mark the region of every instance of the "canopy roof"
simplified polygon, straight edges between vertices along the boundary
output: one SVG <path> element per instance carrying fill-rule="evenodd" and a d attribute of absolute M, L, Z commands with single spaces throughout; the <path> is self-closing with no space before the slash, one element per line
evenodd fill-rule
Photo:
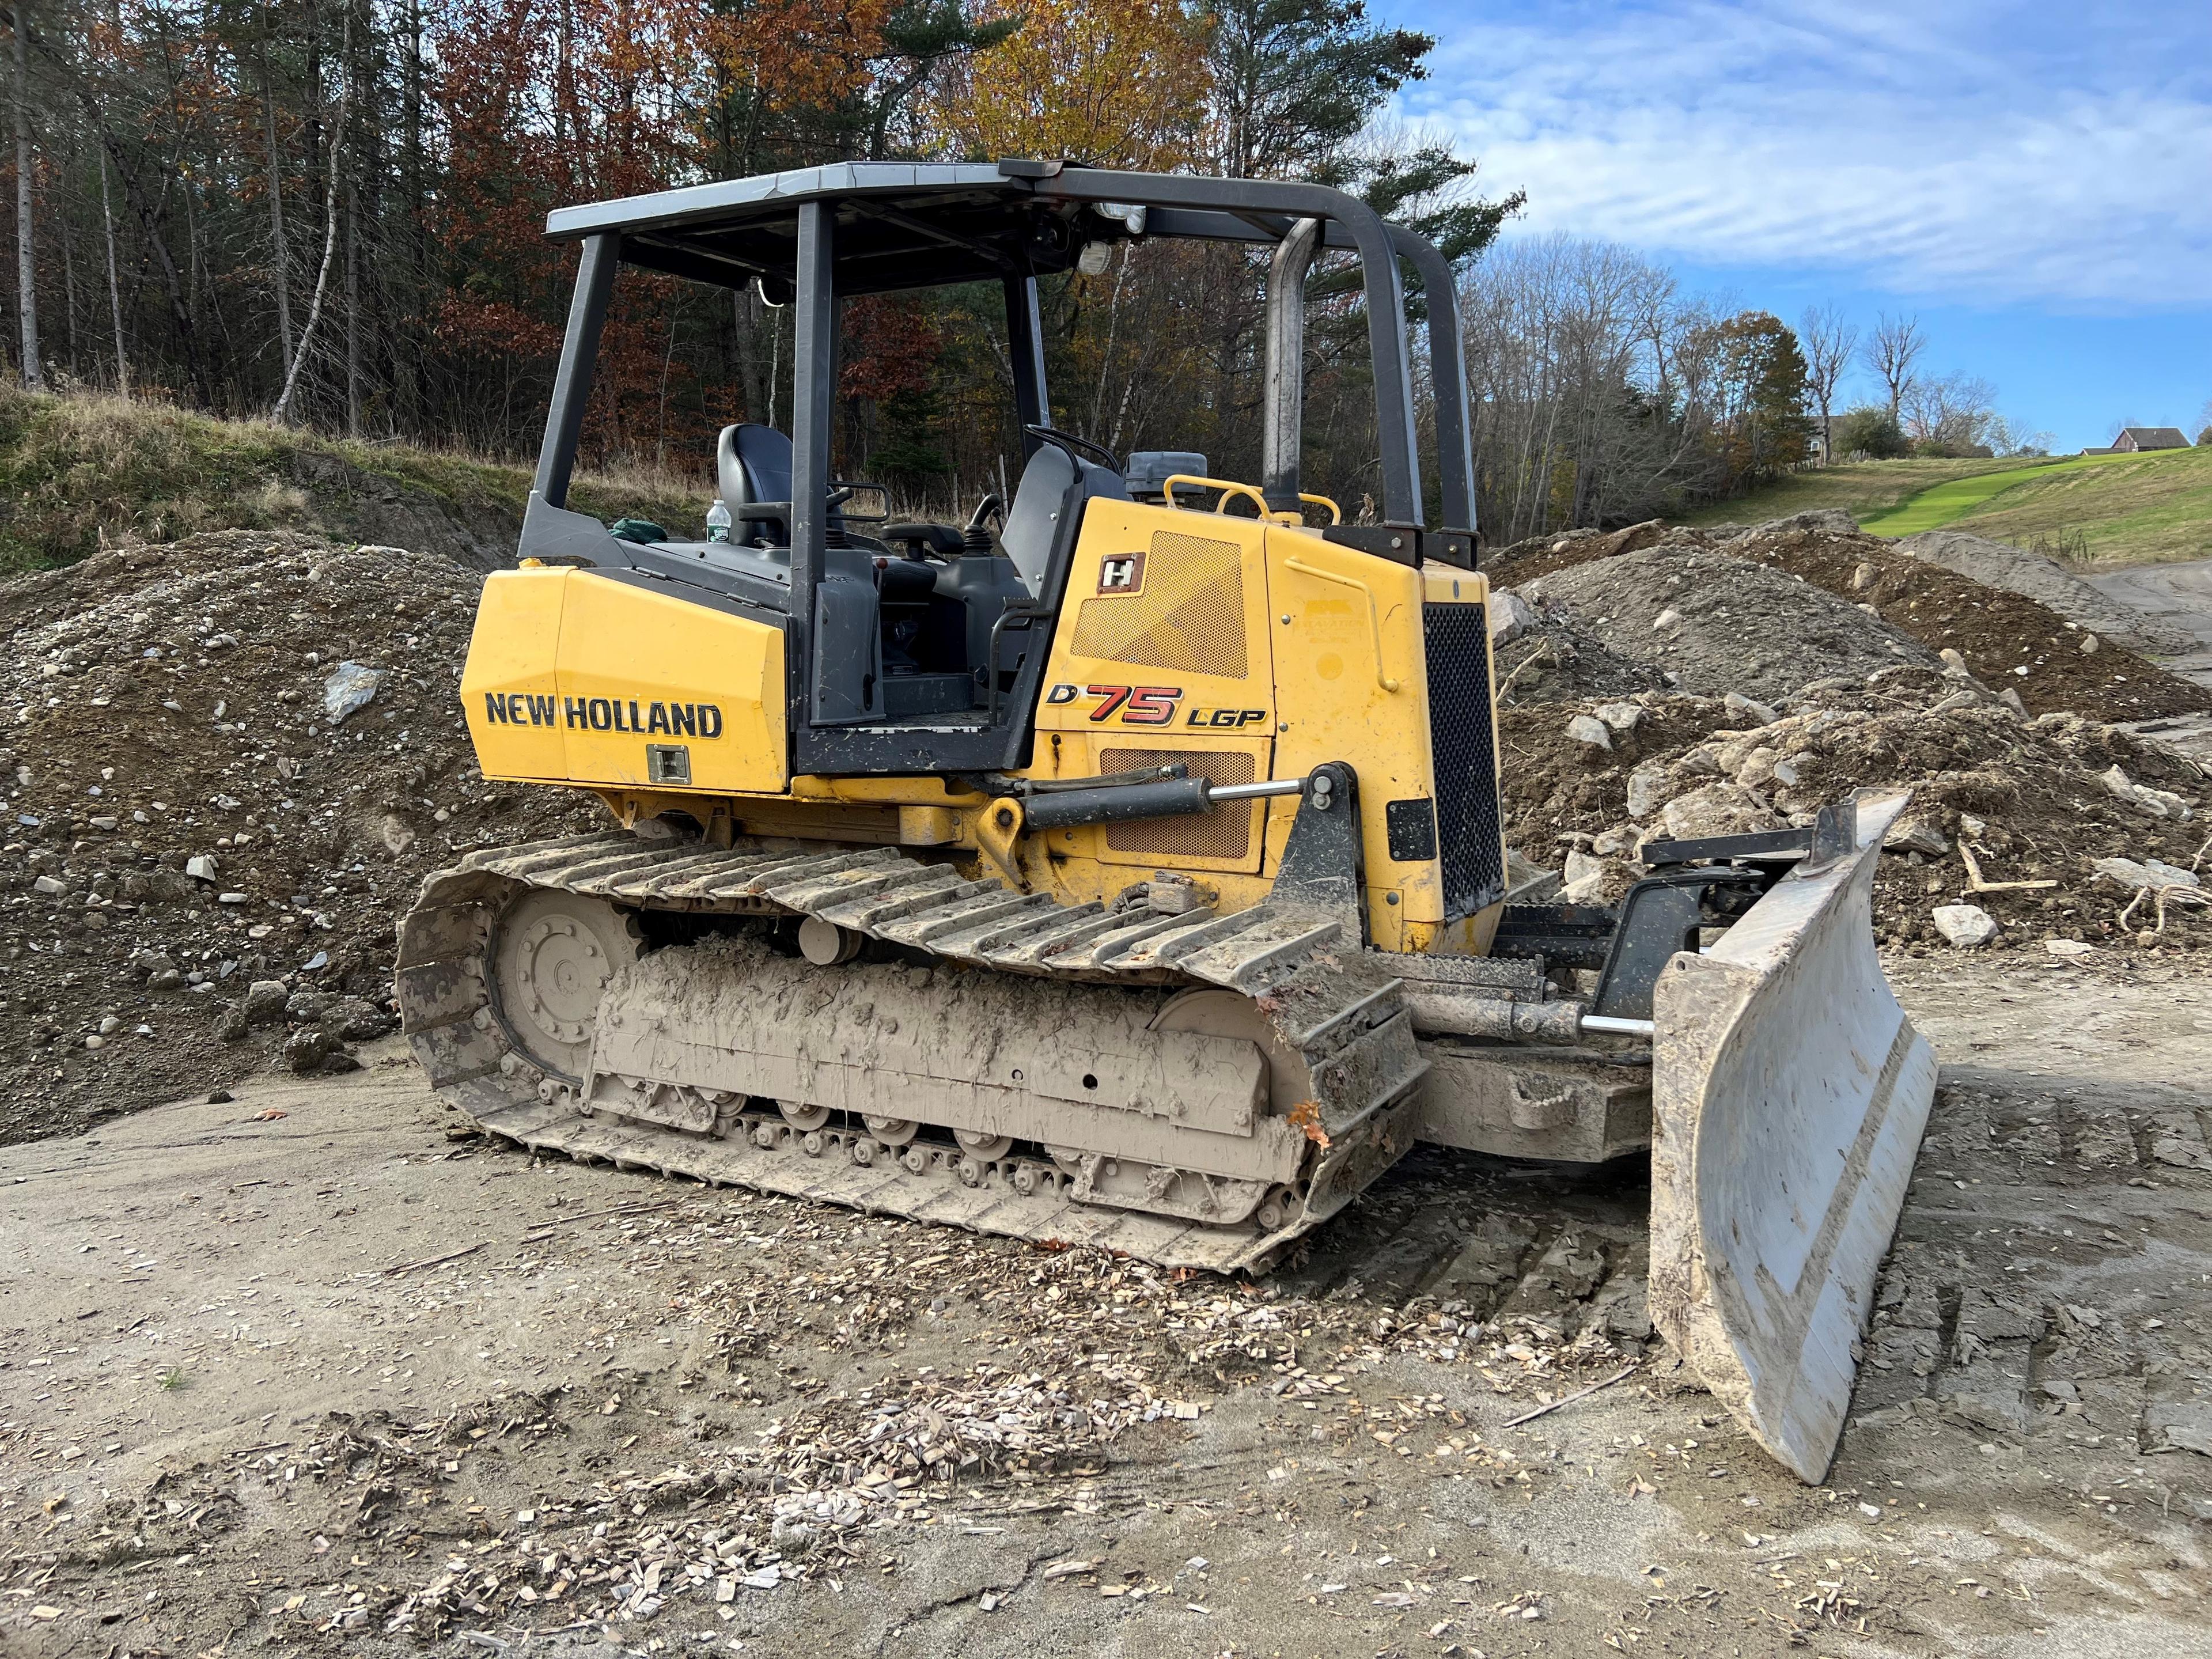
<path fill-rule="evenodd" d="M 1291 183 L 1132 173 L 1068 167 L 1055 161 L 1012 160 L 976 164 L 847 163 L 722 181 L 564 209 L 549 216 L 548 235 L 562 240 L 616 234 L 623 261 L 709 283 L 742 288 L 757 276 L 787 285 L 796 268 L 799 204 L 818 198 L 835 202 L 833 285 L 847 295 L 970 281 L 1028 278 L 1071 269 L 1085 244 L 1139 234 L 1275 243 L 1299 216 L 1323 219 L 1328 246 L 1402 244 L 1409 234 L 1383 223 L 1358 199 L 1322 186 Z"/>

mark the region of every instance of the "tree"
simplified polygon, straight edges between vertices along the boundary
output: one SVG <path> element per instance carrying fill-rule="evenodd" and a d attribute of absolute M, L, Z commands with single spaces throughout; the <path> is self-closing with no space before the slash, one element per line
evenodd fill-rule
<path fill-rule="evenodd" d="M 1984 379 L 1954 374 L 1945 377 L 1917 379 L 1907 384 L 1901 422 L 1904 433 L 1919 453 L 1938 456 L 1964 457 L 1992 447 L 1986 441 L 1995 416 L 1995 388 Z"/>
<path fill-rule="evenodd" d="M 45 389 L 37 309 L 37 272 L 33 224 L 34 157 L 31 134 L 27 20 L 23 15 L 23 0 L 15 0 L 15 9 L 11 17 L 12 58 L 11 96 L 16 179 L 17 262 L 21 378 L 26 389 L 35 392 Z"/>
<path fill-rule="evenodd" d="M 1205 33 L 1177 0 L 1094 0 L 1084 5 L 1031 6 L 1009 14 L 1006 22 L 1012 36 L 980 51 L 945 76 L 946 125 L 963 151 L 979 157 L 1026 155 L 1060 158 L 1104 167 L 1169 170 L 1188 162 L 1197 141 L 1199 113 L 1189 96 L 1188 65 L 1204 51 Z"/>
<path fill-rule="evenodd" d="M 1896 418 L 1889 410 L 1878 405 L 1859 405 L 1846 412 L 1839 424 L 1838 441 L 1840 454 L 1877 459 L 1897 459 L 1907 454 L 1907 444 Z"/>
<path fill-rule="evenodd" d="M 1914 366 L 1925 349 L 1926 341 L 1915 316 L 1893 317 L 1882 313 L 1865 349 L 1868 366 L 1888 390 L 1887 409 L 1892 421 L 1898 421 L 1906 390 L 1913 377 Z"/>
<path fill-rule="evenodd" d="M 1804 416 L 1808 367 L 1794 332 L 1767 312 L 1746 311 L 1724 320 L 1716 331 L 1720 359 L 1720 410 L 1723 430 L 1722 447 L 1737 479 L 1761 481 L 1804 460 L 1809 422 Z"/>
<path fill-rule="evenodd" d="M 1835 455 L 1833 405 L 1840 379 L 1856 354 L 1859 331 L 1832 305 L 1808 307 L 1801 321 L 1799 335 L 1806 364 L 1806 388 L 1813 406 L 1817 410 L 1822 438 L 1822 465 L 1832 465 Z"/>
<path fill-rule="evenodd" d="M 1213 9 L 1212 41 L 1206 63 L 1212 81 L 1213 163 L 1225 176 L 1258 178 L 1312 177 L 1335 161 L 1383 102 L 1406 82 L 1426 78 L 1424 59 L 1437 43 L 1431 35 L 1372 24 L 1363 0 L 1222 0 Z"/>

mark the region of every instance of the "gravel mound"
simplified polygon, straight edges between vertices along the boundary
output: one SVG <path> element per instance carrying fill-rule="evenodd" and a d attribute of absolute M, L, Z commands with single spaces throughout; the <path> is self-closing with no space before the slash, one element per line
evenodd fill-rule
<path fill-rule="evenodd" d="M 1993 684 L 2010 685 L 2031 714 L 2064 711 L 2117 724 L 2212 711 L 2212 693 L 2033 598 L 1963 575 L 1850 526 L 1846 514 L 1822 511 L 1790 516 L 1749 529 L 1673 527 L 1644 547 L 1641 556 L 1709 552 L 1794 577 L 1860 608 L 1932 653 L 1955 652 L 1971 672 Z M 1541 576 L 1543 592 L 1565 595 L 1556 579 L 1589 565 L 1640 556 L 1618 549 L 1658 534 L 1644 526 L 1611 534 L 1582 532 L 1516 544 L 1488 561 L 1493 583 L 1532 587 Z M 1598 628 L 1608 646 L 1625 651 L 1624 642 Z M 1596 626 L 1577 605 L 1578 621 Z M 1685 678 L 1676 689 L 1697 690 Z"/>
<path fill-rule="evenodd" d="M 1954 902 L 1977 904 L 1998 920 L 2003 941 L 2035 943 L 2050 935 L 2104 944 L 2133 944 L 2143 909 L 2123 933 L 2118 917 L 2137 890 L 2100 860 L 2158 861 L 2212 881 L 2208 769 L 2166 746 L 2064 712 L 2030 718 L 1963 677 L 1897 665 L 1878 672 L 1871 684 L 1815 686 L 1773 720 L 1714 698 L 1670 695 L 1501 709 L 1499 719 L 1508 838 L 1523 854 L 1591 879 L 1583 896 L 1613 902 L 1639 872 L 1632 853 L 1646 836 L 1733 833 L 1805 823 L 1820 805 L 1864 790 L 1911 787 L 1915 797 L 1876 875 L 1876 933 L 1887 944 L 1923 947 L 1937 942 L 1931 908 Z M 2212 951 L 2212 911 L 2175 908 L 2156 949 Z M 1962 842 L 1988 882 L 2051 881 L 2054 886 L 1975 892 Z M 1600 746 L 1577 715 L 1602 723 L 1609 742 Z"/>
<path fill-rule="evenodd" d="M 1547 601 L 1532 592 L 1521 592 L 1535 619 L 1524 631 L 1494 643 L 1493 658 L 1500 703 L 1552 702 L 1592 696 L 1619 696 L 1665 687 L 1661 671 L 1615 653 L 1577 621 L 1573 609 L 1564 601 Z"/>
<path fill-rule="evenodd" d="M 1841 676 L 1856 679 L 1899 663 L 1938 668 L 1936 654 L 1900 630 L 1802 578 L 1727 555 L 1672 544 L 1579 563 L 1526 584 L 1523 592 L 1544 604 L 1565 603 L 1577 623 L 1613 653 L 1663 672 L 1676 690 L 1712 697 L 1735 691 L 1765 703 L 1785 698 L 1814 681 Z"/>
<path fill-rule="evenodd" d="M 349 1066 L 346 1044 L 387 1030 L 393 926 L 422 877 L 469 848 L 588 826 L 597 805 L 562 791 L 486 786 L 477 773 L 454 695 L 482 578 L 443 558 L 384 547 L 346 548 L 289 532 L 224 532 L 163 546 L 129 546 L 0 586 L 0 774 L 9 781 L 8 839 L 0 850 L 0 954 L 7 963 L 8 1018 L 0 1030 L 0 1140 L 28 1139 L 225 1083 L 278 1060 L 301 1071 Z"/>
<path fill-rule="evenodd" d="M 2041 554 L 1959 531 L 1936 530 L 1902 538 L 1895 545 L 1901 551 L 1984 584 L 2027 597 L 2111 642 L 2142 653 L 2178 654 L 2193 648 L 2192 637 L 2109 596 Z"/>

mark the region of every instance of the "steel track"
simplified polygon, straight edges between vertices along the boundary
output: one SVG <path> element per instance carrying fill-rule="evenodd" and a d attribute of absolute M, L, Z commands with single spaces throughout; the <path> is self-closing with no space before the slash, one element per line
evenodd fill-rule
<path fill-rule="evenodd" d="M 1340 921 L 1320 908 L 1272 899 L 1237 915 L 1169 915 L 1060 904 L 1048 895 L 1017 893 L 895 848 L 744 842 L 726 849 L 610 831 L 477 852 L 426 879 L 418 905 L 401 921 L 396 980 L 404 1028 L 434 1087 L 490 1133 L 530 1148 L 1045 1243 L 1097 1245 L 1172 1267 L 1256 1272 L 1334 1212 L 1411 1148 L 1419 1116 L 1414 1089 L 1425 1070 L 1396 981 L 1342 938 Z M 1016 1156 L 977 1167 L 932 1150 L 913 1170 L 855 1124 L 807 1137 L 750 1111 L 705 1134 L 578 1110 L 574 1080 L 547 1072 L 517 1042 L 498 1007 L 492 963 L 500 915 L 532 889 L 599 897 L 624 909 L 703 916 L 809 916 L 949 963 L 1064 981 L 1123 986 L 1216 986 L 1252 998 L 1311 1073 L 1314 1100 L 1295 1115 L 1311 1145 L 1291 1212 L 1279 1226 L 1223 1225 L 1078 1201 L 1066 1170 Z"/>

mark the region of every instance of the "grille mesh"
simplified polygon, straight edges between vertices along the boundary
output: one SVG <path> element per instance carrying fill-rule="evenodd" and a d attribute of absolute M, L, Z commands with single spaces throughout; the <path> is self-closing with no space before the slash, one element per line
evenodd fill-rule
<path fill-rule="evenodd" d="M 1242 679 L 1247 673 L 1242 548 L 1235 543 L 1160 531 L 1151 538 L 1141 592 L 1132 596 L 1087 599 L 1080 607 L 1071 645 L 1081 656 L 1187 672 Z"/>
<path fill-rule="evenodd" d="M 1431 712 L 1431 732 L 1446 921 L 1456 921 L 1504 896 L 1503 854 L 1486 605 L 1434 603 L 1424 608 L 1425 648 Z"/>
<path fill-rule="evenodd" d="M 1106 826 L 1106 846 L 1112 851 L 1173 860 L 1178 857 L 1239 860 L 1249 856 L 1255 803 L 1224 803 L 1205 814 L 1111 823 Z M 1189 774 L 1218 786 L 1256 781 L 1255 757 L 1249 753 L 1107 747 L 1099 752 L 1098 763 L 1102 774 L 1159 767 L 1182 762 Z"/>

